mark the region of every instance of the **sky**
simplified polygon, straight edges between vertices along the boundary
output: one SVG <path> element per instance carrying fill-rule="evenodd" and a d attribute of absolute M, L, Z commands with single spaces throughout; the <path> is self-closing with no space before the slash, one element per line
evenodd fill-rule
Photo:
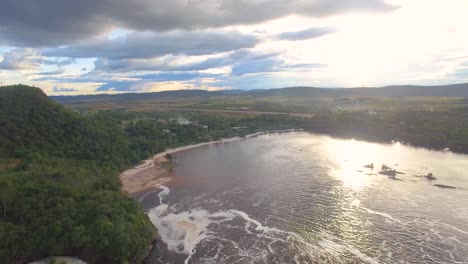
<path fill-rule="evenodd" d="M 43 0 L 39 1 L 21 0 L 2 0 L 0 11 L 0 85 L 23 83 L 42 88 L 48 95 L 64 95 L 161 91 L 166 90 L 193 89 L 215 90 L 226 89 L 263 89 L 293 86 L 335 87 L 373 87 L 404 84 L 423 85 L 436 85 L 468 82 L 468 0 L 216 0 Z"/>

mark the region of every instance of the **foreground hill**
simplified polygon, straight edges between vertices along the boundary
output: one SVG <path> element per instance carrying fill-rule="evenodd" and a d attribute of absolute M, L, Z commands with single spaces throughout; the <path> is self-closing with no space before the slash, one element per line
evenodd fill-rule
<path fill-rule="evenodd" d="M 113 141 L 122 141 L 115 132 L 105 136 L 115 138 L 99 141 L 95 139 L 102 138 L 103 128 L 98 127 L 92 120 L 88 120 L 52 101 L 39 89 L 26 86 L 13 86 L 0 88 L 0 134 L 2 138 L 0 145 L 9 155 L 25 157 L 31 154 L 39 154 L 51 156 L 61 156 L 86 159 L 90 159 L 101 156 L 100 152 L 109 152 L 118 151 Z"/>
<path fill-rule="evenodd" d="M 111 119 L 97 116 L 86 118 L 64 108 L 48 98 L 40 89 L 26 86 L 0 87 L 0 263 L 21 263 L 49 256 L 66 255 L 77 256 L 91 263 L 107 263 L 138 262 L 146 253 L 148 246 L 155 236 L 154 228 L 140 206 L 121 192 L 117 175 L 119 171 L 141 157 L 130 151 L 131 142 Z"/>

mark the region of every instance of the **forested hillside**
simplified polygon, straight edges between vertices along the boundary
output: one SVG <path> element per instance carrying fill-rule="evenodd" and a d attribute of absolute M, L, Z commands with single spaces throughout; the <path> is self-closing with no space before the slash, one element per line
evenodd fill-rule
<path fill-rule="evenodd" d="M 155 230 L 138 203 L 121 193 L 117 174 L 123 169 L 149 153 L 132 152 L 132 141 L 126 134 L 111 118 L 95 115 L 86 118 L 66 109 L 49 99 L 40 89 L 24 86 L 0 87 L 0 263 L 20 263 L 52 255 L 64 255 L 77 256 L 91 263 L 107 263 L 138 262 L 145 254 L 151 242 L 155 237 Z"/>

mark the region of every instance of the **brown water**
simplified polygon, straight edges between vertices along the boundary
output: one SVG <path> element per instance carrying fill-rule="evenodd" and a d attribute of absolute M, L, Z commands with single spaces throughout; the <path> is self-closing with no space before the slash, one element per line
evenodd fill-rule
<path fill-rule="evenodd" d="M 152 221 L 159 228 L 160 240 L 147 263 L 377 263 L 468 263 L 468 156 L 411 148 L 397 144 L 389 145 L 337 139 L 305 133 L 288 133 L 261 136 L 237 142 L 212 145 L 178 153 L 174 181 L 169 185 L 140 197 Z M 379 173 L 383 163 L 405 174 L 398 174 L 395 180 Z M 419 176 L 431 173 L 438 179 L 431 181 Z M 451 185 L 459 189 L 443 189 L 433 184 Z M 363 166 L 374 162 L 374 171 Z"/>

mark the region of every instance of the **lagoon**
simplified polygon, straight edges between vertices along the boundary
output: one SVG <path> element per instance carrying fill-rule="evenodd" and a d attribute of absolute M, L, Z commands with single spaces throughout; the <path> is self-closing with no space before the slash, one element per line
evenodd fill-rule
<path fill-rule="evenodd" d="M 139 198 L 152 221 L 158 229 L 160 238 L 147 262 L 154 263 L 392 263 L 468 263 L 468 156 L 409 147 L 399 144 L 381 144 L 339 139 L 303 132 L 264 135 L 240 141 L 208 145 L 176 153 L 176 164 L 170 181 L 154 190 L 140 195 Z M 392 177 L 379 173 L 383 164 L 402 173 Z M 431 172 L 437 179 L 431 180 L 424 177 Z M 451 186 L 457 189 L 441 188 L 435 185 Z M 374 168 L 367 168 L 367 164 L 374 164 Z"/>

